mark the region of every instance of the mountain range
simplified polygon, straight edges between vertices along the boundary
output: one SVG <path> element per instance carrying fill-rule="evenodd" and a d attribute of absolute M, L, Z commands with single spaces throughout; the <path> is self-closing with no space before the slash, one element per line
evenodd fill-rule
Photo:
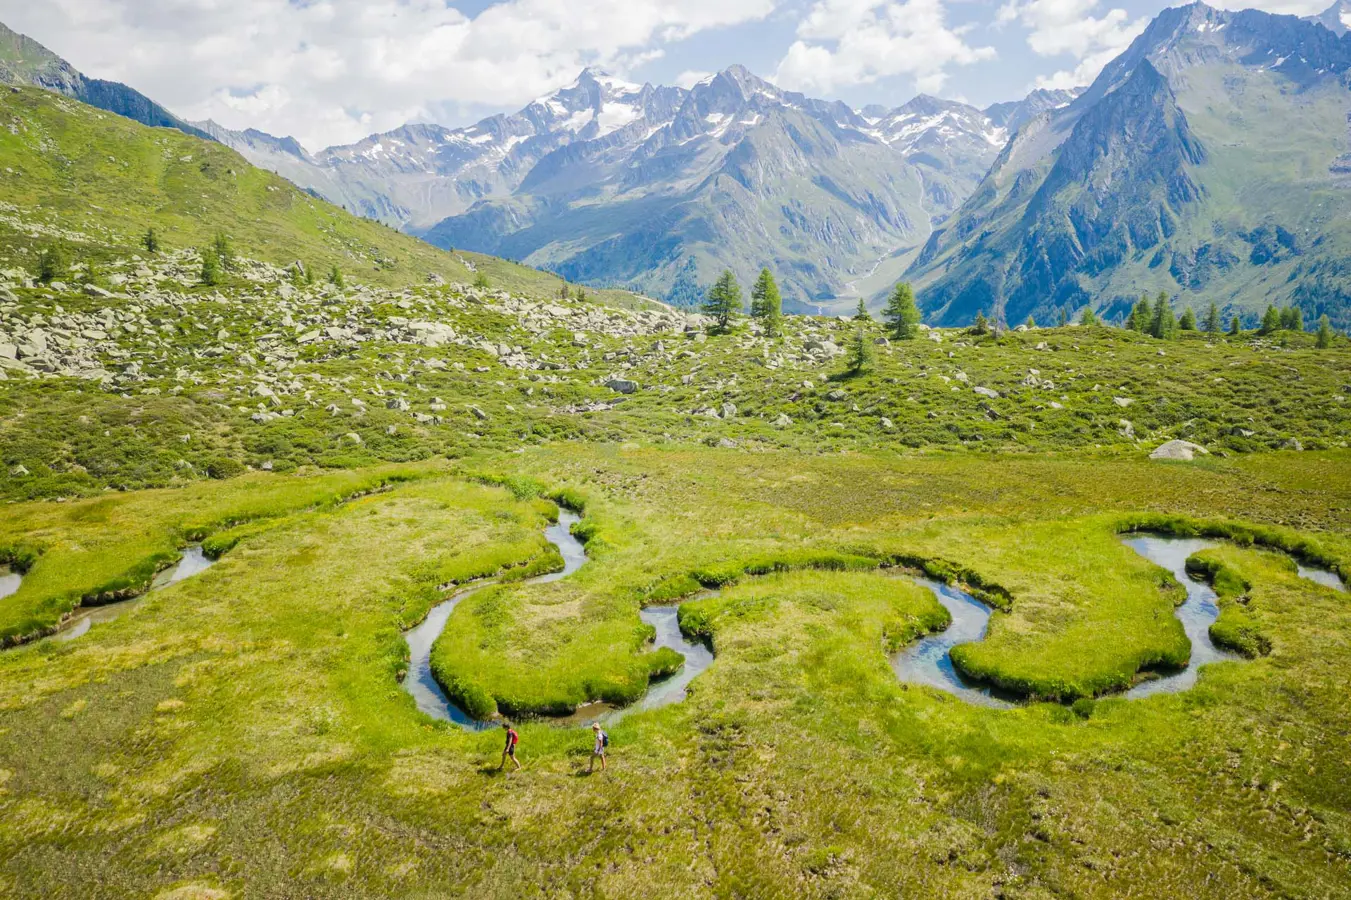
<path fill-rule="evenodd" d="M 961 209 L 932 235 L 907 275 L 919 283 L 921 303 L 931 321 L 957 324 L 984 310 L 1015 324 L 1030 315 L 1043 321 L 1091 304 L 1109 319 L 1123 318 L 1142 293 L 1166 292 L 1180 305 L 1216 304 L 1251 320 L 1269 304 L 1299 304 L 1307 319 L 1325 313 L 1343 327 L 1351 321 L 1351 159 L 1349 144 L 1351 38 L 1325 27 L 1323 20 L 1344 15 L 1339 7 L 1307 20 L 1255 11 L 1227 12 L 1195 4 L 1165 11 L 1070 104 L 1035 116 L 1016 132 Z"/>
<path fill-rule="evenodd" d="M 354 211 L 399 226 L 435 244 L 516 258 L 583 283 L 621 286 L 682 304 L 693 303 L 722 269 L 731 268 L 748 281 L 763 264 L 779 272 L 789 309 L 808 312 L 843 295 L 853 304 L 849 283 L 888 256 L 922 245 L 934 223 L 953 212 L 978 181 L 1013 129 L 1040 111 L 1066 104 L 1074 93 L 1045 91 L 985 110 L 922 95 L 897 108 L 870 107 L 862 110 L 782 90 L 736 65 L 687 89 L 631 84 L 588 68 L 570 85 L 511 114 L 493 116 L 465 129 L 416 124 L 310 155 L 296 142 L 252 131 L 233 132 L 207 121 L 197 126 L 250 159 Z"/>
<path fill-rule="evenodd" d="M 1269 303 L 1299 303 L 1310 318 L 1325 311 L 1339 325 L 1351 324 L 1351 241 L 1350 38 L 1351 0 L 1339 0 L 1330 10 L 1304 19 L 1250 11 L 1224 12 L 1199 4 L 1166 10 L 1085 90 L 1040 92 L 983 109 L 923 95 L 897 107 L 854 108 L 780 89 L 736 65 L 687 88 L 631 84 L 589 68 L 570 85 L 524 107 L 459 129 L 419 123 L 311 154 L 294 139 L 183 121 L 127 86 L 87 78 L 28 37 L 0 31 L 0 81 L 36 84 L 140 121 L 208 136 L 324 198 L 445 247 L 505 256 L 589 285 L 622 287 L 688 306 L 725 267 L 748 283 L 763 264 L 777 272 L 789 311 L 848 313 L 862 297 L 875 309 L 895 280 L 912 279 L 929 320 L 954 325 L 983 312 L 1011 322 L 1071 315 L 1090 304 L 1109 319 L 1122 317 L 1141 293 L 1169 292 L 1182 304 L 1218 303 L 1228 313 L 1252 317 Z"/>

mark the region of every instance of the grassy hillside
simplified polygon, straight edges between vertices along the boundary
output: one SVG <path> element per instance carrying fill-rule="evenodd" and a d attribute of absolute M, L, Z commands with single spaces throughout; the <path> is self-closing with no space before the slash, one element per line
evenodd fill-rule
<path fill-rule="evenodd" d="M 111 260 L 137 253 L 142 235 L 153 226 L 168 250 L 206 246 L 217 232 L 226 233 L 239 253 L 282 266 L 298 260 L 322 274 L 335 266 L 369 284 L 396 287 L 424 283 L 433 273 L 451 282 L 472 282 L 480 272 L 496 287 L 533 295 L 553 296 L 564 283 L 558 277 L 480 254 L 444 252 L 377 223 L 353 217 L 271 173 L 255 168 L 230 149 L 165 128 L 154 129 L 40 89 L 11 87 L 0 91 L 0 117 L 9 127 L 0 131 L 0 199 L 9 205 L 0 218 L 0 254 L 35 271 L 38 252 L 55 241 L 64 244 L 75 259 Z M 631 294 L 616 292 L 596 296 L 625 305 L 642 304 Z"/>

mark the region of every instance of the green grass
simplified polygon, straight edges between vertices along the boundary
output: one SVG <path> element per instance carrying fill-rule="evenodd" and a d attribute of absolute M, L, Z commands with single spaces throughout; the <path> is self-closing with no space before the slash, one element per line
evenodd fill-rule
<path fill-rule="evenodd" d="M 575 445 L 470 461 L 473 472 L 499 474 L 515 490 L 448 477 L 443 469 L 352 501 L 280 505 L 279 497 L 344 496 L 336 477 L 252 476 L 167 492 L 134 492 L 75 502 L 10 505 L 6 522 L 36 524 L 45 541 L 111 546 L 133 519 L 167 531 L 279 512 L 239 538 L 220 563 L 65 645 L 45 640 L 0 652 L 0 884 L 8 894 L 156 894 L 178 886 L 213 887 L 234 895 L 690 895 L 763 896 L 986 895 L 1108 897 L 1129 894 L 1326 897 L 1351 894 L 1345 739 L 1349 612 L 1342 596 L 1295 577 L 1285 555 L 1230 542 L 1208 553 L 1242 575 L 1246 613 L 1271 642 L 1267 656 L 1205 668 L 1195 688 L 1177 695 L 988 711 L 895 679 L 886 653 L 947 620 L 930 593 L 879 561 L 927 559 L 1009 593 L 987 641 L 1010 672 L 1067 666 L 1066 632 L 1078 635 L 1079 678 L 1119 665 L 1122 647 L 1153 640 L 1152 609 L 1171 622 L 1171 596 L 1152 567 L 1120 544 L 1115 530 L 1147 514 L 1297 537 L 1342 561 L 1351 549 L 1346 454 L 1258 454 L 1191 467 L 1073 457 L 801 455 L 689 449 L 638 450 Z M 609 771 L 585 778 L 590 733 L 538 723 L 521 725 L 523 773 L 495 774 L 501 733 L 469 734 L 419 716 L 397 681 L 406 662 L 401 633 L 451 581 L 550 565 L 539 534 L 552 511 L 541 493 L 583 498 L 594 547 L 588 565 L 560 583 L 492 587 L 461 604 L 436 651 L 481 662 L 460 671 L 511 700 L 598 694 L 672 664 L 645 649 L 639 606 L 739 560 L 763 574 L 737 573 L 717 597 L 689 600 L 680 615 L 687 631 L 708 636 L 718 655 L 684 702 L 616 723 Z M 784 571 L 766 561 L 857 560 L 873 563 Z"/>

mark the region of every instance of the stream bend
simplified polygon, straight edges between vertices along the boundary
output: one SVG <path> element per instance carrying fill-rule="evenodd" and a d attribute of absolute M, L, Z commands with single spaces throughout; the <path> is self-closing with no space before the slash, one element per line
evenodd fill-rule
<path fill-rule="evenodd" d="M 632 712 L 652 709 L 684 700 L 689 682 L 709 666 L 713 659 L 712 652 L 703 644 L 688 641 L 678 627 L 676 604 L 643 608 L 639 613 L 641 620 L 657 629 L 652 648 L 670 647 L 686 657 L 683 666 L 670 677 L 651 683 L 642 698 L 631 705 L 621 708 L 602 703 L 585 704 L 568 717 L 552 717 L 548 720 L 561 725 L 582 725 L 597 721 L 613 722 Z M 432 646 L 444 630 L 450 616 L 461 601 L 497 582 L 486 579 L 464 588 L 434 607 L 422 622 L 404 634 L 409 650 L 409 667 L 403 683 L 419 710 L 434 718 L 453 722 L 468 730 L 481 730 L 497 726 L 499 720 L 476 720 L 449 699 L 432 674 L 430 659 Z M 560 508 L 558 522 L 545 529 L 545 538 L 557 548 L 565 563 L 561 570 L 527 579 L 521 584 L 540 584 L 559 580 L 578 570 L 587 560 L 584 546 L 571 532 L 571 526 L 581 519 L 575 512 Z"/>

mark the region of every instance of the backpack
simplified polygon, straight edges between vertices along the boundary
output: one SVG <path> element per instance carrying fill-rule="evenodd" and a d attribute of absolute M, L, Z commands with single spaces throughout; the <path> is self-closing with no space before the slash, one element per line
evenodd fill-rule
<path fill-rule="evenodd" d="M 602 748 L 608 748 L 610 741 L 608 733 L 602 730 L 601 734 L 601 738 Z"/>

